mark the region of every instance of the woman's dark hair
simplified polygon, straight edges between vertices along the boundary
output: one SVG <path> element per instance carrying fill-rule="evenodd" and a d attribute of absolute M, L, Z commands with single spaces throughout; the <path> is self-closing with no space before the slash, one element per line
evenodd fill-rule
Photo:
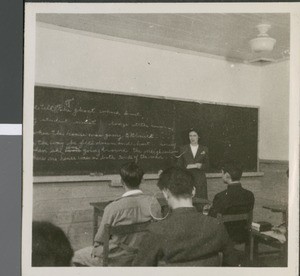
<path fill-rule="evenodd" d="M 56 226 L 49 222 L 43 221 L 34 221 L 32 225 L 32 266 L 70 266 L 73 255 L 73 250 L 69 241 L 62 229 Z"/>
<path fill-rule="evenodd" d="M 192 192 L 194 187 L 194 181 L 193 177 L 190 172 L 189 172 L 185 169 L 183 169 L 179 167 L 170 167 L 162 172 L 159 178 L 157 185 L 158 186 L 160 190 L 168 189 L 172 194 L 173 196 L 178 197 L 186 198 L 192 196 Z"/>
<path fill-rule="evenodd" d="M 138 188 L 140 184 L 144 174 L 143 170 L 135 163 L 133 162 L 129 162 L 131 163 L 127 163 L 121 167 L 120 172 L 121 177 L 122 179 L 125 183 L 127 187 L 132 189 L 137 188 Z"/>
<path fill-rule="evenodd" d="M 189 135 L 191 131 L 192 132 L 196 132 L 199 137 L 200 137 L 200 133 L 201 134 L 199 129 L 194 128 L 190 128 L 188 132 Z"/>

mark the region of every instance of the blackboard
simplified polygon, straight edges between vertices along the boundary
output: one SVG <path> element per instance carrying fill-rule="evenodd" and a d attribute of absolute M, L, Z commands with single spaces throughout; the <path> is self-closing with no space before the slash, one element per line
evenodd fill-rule
<path fill-rule="evenodd" d="M 188 130 L 193 127 L 201 130 L 201 144 L 208 146 L 209 150 L 210 167 L 208 172 L 219 172 L 221 160 L 236 159 L 243 164 L 245 171 L 252 172 L 257 171 L 258 115 L 258 108 L 232 106 L 216 104 L 137 96 L 102 92 L 91 92 L 66 89 L 36 86 L 34 100 L 34 175 L 87 175 L 92 173 L 105 174 L 117 174 L 121 165 L 129 161 L 135 161 L 143 168 L 146 173 L 156 173 L 161 169 L 175 164 L 179 146 L 189 143 L 188 138 Z"/>

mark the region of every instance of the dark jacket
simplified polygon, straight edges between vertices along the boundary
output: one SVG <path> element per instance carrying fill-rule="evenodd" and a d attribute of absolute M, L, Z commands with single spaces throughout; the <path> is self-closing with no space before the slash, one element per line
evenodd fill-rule
<path fill-rule="evenodd" d="M 252 192 L 243 188 L 240 183 L 228 185 L 227 189 L 215 195 L 212 207 L 209 212 L 209 216 L 216 217 L 218 213 L 225 215 L 228 214 L 239 214 L 246 213 L 253 210 L 255 198 Z M 245 241 L 247 237 L 246 222 L 229 222 L 225 224 L 226 228 L 230 237 L 234 242 L 241 243 Z"/>
<path fill-rule="evenodd" d="M 207 192 L 207 182 L 205 172 L 208 169 L 209 165 L 208 147 L 201 145 L 198 146 L 198 149 L 194 158 L 190 145 L 186 145 L 182 147 L 180 149 L 177 165 L 185 169 L 189 164 L 192 164 L 201 163 L 202 165 L 201 169 L 189 169 L 189 170 L 192 174 L 194 179 L 196 190 L 196 197 L 208 199 Z"/>
<path fill-rule="evenodd" d="M 206 146 L 200 145 L 198 147 L 195 158 L 194 158 L 190 145 L 185 145 L 180 148 L 178 161 L 178 165 L 183 168 L 186 168 L 188 164 L 202 163 L 202 165 L 201 169 L 197 169 L 203 172 L 205 172 L 209 166 L 209 162 L 208 149 Z"/>
<path fill-rule="evenodd" d="M 224 261 L 228 264 L 234 265 L 238 262 L 225 227 L 215 219 L 198 213 L 194 207 L 182 208 L 174 209 L 171 215 L 164 220 L 159 222 L 152 223 L 149 228 L 149 233 L 145 235 L 140 245 L 140 249 L 136 258 L 133 264 L 135 266 L 156 266 L 162 261 L 169 266 L 181 266 L 184 264 L 199 260 L 197 266 L 203 266 L 210 265 L 206 263 L 207 259 L 217 255 L 221 250 L 224 255 Z M 184 266 L 193 266 L 188 264 Z"/>

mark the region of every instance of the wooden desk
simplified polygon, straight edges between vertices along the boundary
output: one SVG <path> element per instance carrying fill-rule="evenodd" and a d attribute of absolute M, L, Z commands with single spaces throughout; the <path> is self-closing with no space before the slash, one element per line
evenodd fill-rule
<path fill-rule="evenodd" d="M 93 240 L 98 230 L 98 218 L 103 216 L 103 213 L 105 208 L 108 204 L 112 202 L 113 201 L 106 201 L 102 202 L 93 202 L 89 204 L 94 207 L 93 208 Z M 201 212 L 203 208 L 206 204 L 211 204 L 210 200 L 198 198 L 193 198 L 193 204 L 196 208 L 197 210 Z M 164 214 L 165 216 L 168 211 L 168 204 L 165 198 L 161 197 L 156 199 L 158 200 L 158 201 L 161 206 L 163 216 Z"/>
<path fill-rule="evenodd" d="M 278 240 L 261 232 L 252 229 L 251 233 L 250 244 L 250 261 L 256 263 L 257 263 L 258 257 L 260 255 L 258 251 L 258 247 L 260 243 L 263 244 L 270 246 L 276 249 L 278 250 L 276 250 L 263 252 L 262 254 L 272 254 L 276 253 L 280 255 L 286 263 L 287 257 L 287 243 L 282 243 Z"/>
<path fill-rule="evenodd" d="M 271 210 L 273 212 L 278 212 L 282 213 L 282 217 L 283 223 L 286 223 L 287 221 L 287 212 L 288 206 L 285 204 L 265 204 L 267 205 L 263 205 L 263 208 Z"/>

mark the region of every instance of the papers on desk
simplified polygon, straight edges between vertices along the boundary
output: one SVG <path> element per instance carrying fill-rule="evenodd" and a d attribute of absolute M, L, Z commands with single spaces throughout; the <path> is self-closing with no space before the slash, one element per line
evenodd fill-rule
<path fill-rule="evenodd" d="M 285 243 L 286 241 L 285 235 L 281 233 L 277 233 L 273 231 L 268 231 L 264 232 L 260 232 L 263 234 L 271 237 L 277 240 L 281 243 Z"/>
<path fill-rule="evenodd" d="M 271 230 L 272 228 L 272 224 L 268 222 L 262 221 L 258 222 L 252 222 L 252 229 L 253 229 L 260 232 L 267 231 Z"/>

